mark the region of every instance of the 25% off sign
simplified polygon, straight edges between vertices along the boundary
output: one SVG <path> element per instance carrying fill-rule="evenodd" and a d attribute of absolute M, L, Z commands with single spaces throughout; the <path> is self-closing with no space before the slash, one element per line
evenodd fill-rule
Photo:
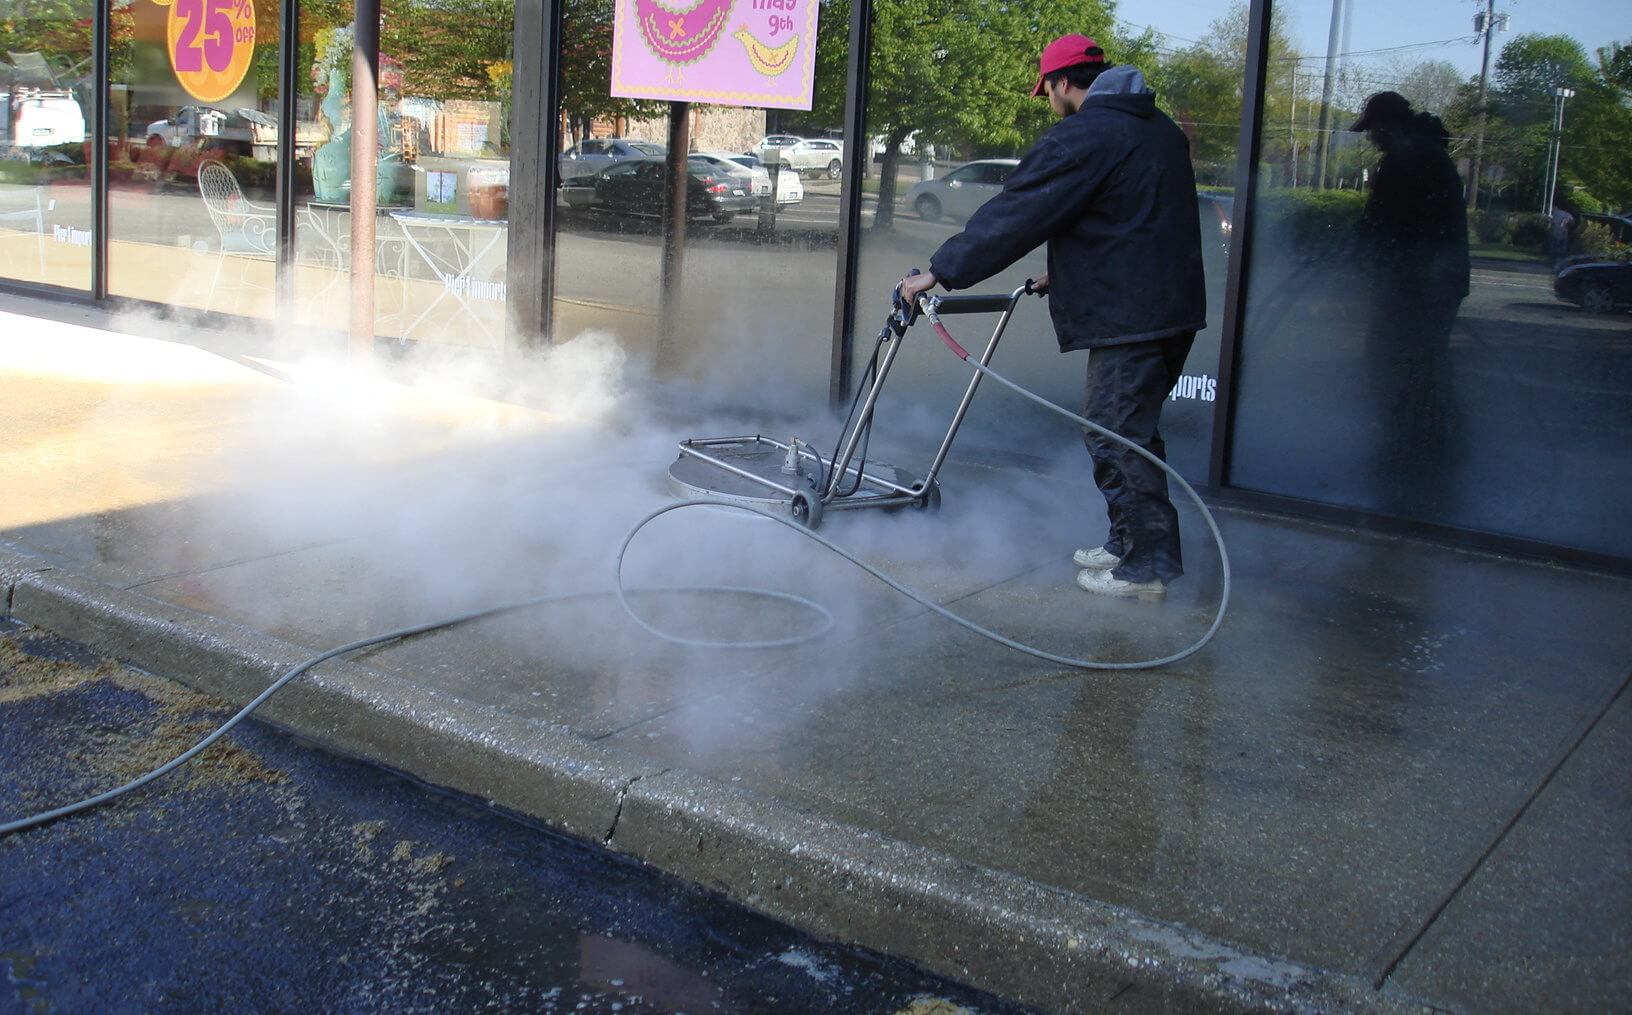
<path fill-rule="evenodd" d="M 244 80 L 253 58 L 256 38 L 254 0 L 154 0 L 161 5 L 170 7 L 167 22 L 167 47 L 170 61 L 177 81 L 188 94 L 201 102 L 210 103 L 221 101 L 233 93 Z"/>

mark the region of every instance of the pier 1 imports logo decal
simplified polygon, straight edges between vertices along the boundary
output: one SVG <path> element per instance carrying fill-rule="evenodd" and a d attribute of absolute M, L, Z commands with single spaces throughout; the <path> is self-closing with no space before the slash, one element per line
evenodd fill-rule
<path fill-rule="evenodd" d="M 812 101 L 819 0 L 615 0 L 611 95 L 617 97 L 810 110 Z"/>
<path fill-rule="evenodd" d="M 190 96 L 204 103 L 218 102 L 230 96 L 242 83 L 253 59 L 256 37 L 254 0 L 154 0 L 161 6 L 169 7 L 167 22 L 167 52 L 177 81 Z"/>

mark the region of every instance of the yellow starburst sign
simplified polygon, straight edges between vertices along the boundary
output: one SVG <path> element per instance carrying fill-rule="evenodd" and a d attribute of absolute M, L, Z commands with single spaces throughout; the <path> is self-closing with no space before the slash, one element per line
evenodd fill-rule
<path fill-rule="evenodd" d="M 235 92 L 246 76 L 254 55 L 256 28 L 253 0 L 154 0 L 161 5 L 170 7 L 167 22 L 167 46 L 170 62 L 177 81 L 189 95 L 204 103 L 219 102 Z"/>

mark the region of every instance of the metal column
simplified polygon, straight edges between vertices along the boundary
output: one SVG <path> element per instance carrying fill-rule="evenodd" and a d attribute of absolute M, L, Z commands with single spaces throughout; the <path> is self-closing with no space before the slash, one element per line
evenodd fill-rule
<path fill-rule="evenodd" d="M 1232 206 L 1231 243 L 1223 313 L 1219 375 L 1220 396 L 1215 403 L 1208 480 L 1208 486 L 1215 491 L 1227 482 L 1231 433 L 1236 390 L 1236 373 L 1247 310 L 1246 295 L 1250 279 L 1254 218 L 1258 189 L 1269 50 L 1272 0 L 1251 0 L 1242 113 L 1238 144 L 1236 193 Z"/>
<path fill-rule="evenodd" d="M 517 0 L 512 49 L 514 61 L 507 251 L 507 351 L 547 344 L 552 334 L 557 157 L 561 147 L 561 128 L 558 101 L 562 5 L 560 0 Z"/>
<path fill-rule="evenodd" d="M 351 294 L 350 345 L 353 356 L 366 357 L 372 353 L 375 331 L 375 281 L 376 183 L 378 152 L 378 81 L 380 0 L 354 0 L 354 45 L 352 57 L 352 125 L 350 217 L 350 290 Z"/>
<path fill-rule="evenodd" d="M 842 408 L 850 392 L 853 370 L 853 337 L 860 251 L 860 228 L 862 205 L 862 177 L 870 155 L 865 126 L 871 40 L 872 0 L 851 0 L 845 115 L 846 144 L 843 159 L 837 269 L 830 376 L 830 404 L 836 409 Z"/>

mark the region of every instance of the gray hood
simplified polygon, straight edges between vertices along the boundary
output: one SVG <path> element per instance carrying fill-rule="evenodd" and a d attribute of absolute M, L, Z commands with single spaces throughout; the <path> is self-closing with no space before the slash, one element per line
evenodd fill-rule
<path fill-rule="evenodd" d="M 1087 95 L 1115 94 L 1132 95 L 1153 94 L 1139 69 L 1130 65 L 1116 65 L 1103 72 L 1096 78 L 1087 91 Z"/>

